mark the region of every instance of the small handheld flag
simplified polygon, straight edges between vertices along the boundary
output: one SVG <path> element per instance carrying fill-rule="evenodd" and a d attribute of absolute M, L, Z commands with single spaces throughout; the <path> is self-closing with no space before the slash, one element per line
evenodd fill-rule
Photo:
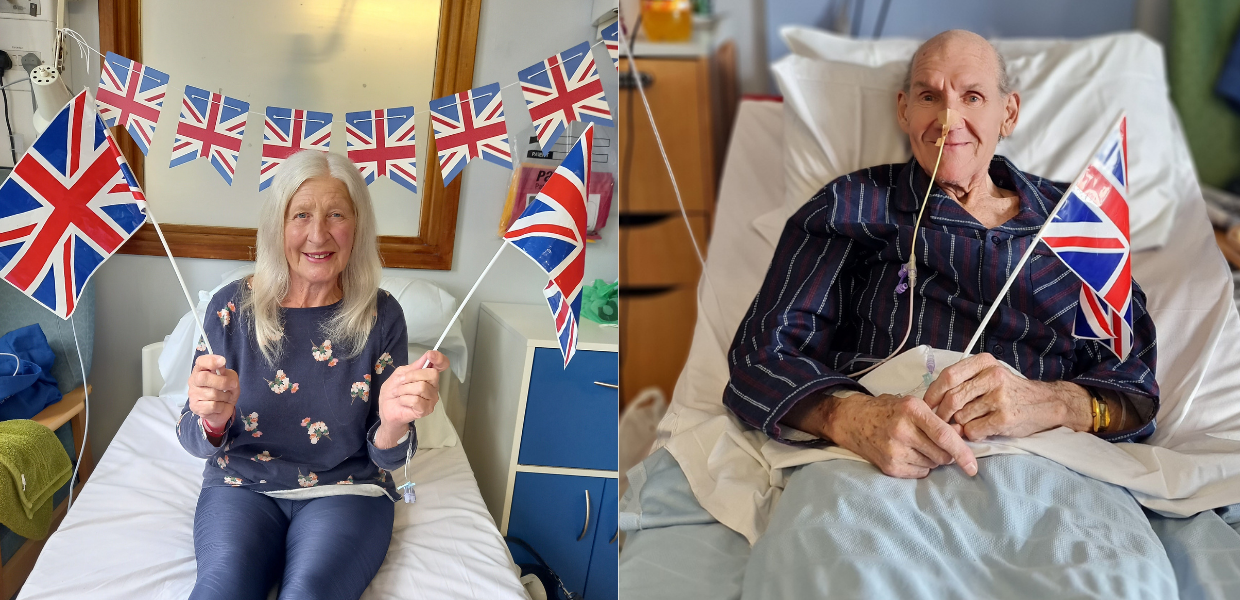
<path fill-rule="evenodd" d="M 1131 248 L 1129 230 L 1126 117 L 1121 115 L 1087 165 L 1060 202 L 1059 206 L 1044 228 L 1042 240 L 1083 282 L 1074 332 L 1075 337 L 1101 340 L 1121 360 L 1126 358 L 1132 347 L 1133 310 L 1132 305 Z"/>
<path fill-rule="evenodd" d="M 504 238 L 533 259 L 548 274 L 549 282 L 544 290 L 555 324 L 558 338 L 566 366 L 575 354 L 582 300 L 587 222 L 586 193 L 589 184 L 593 129 L 590 124 L 537 195 L 510 227 Z"/>
<path fill-rule="evenodd" d="M 169 76 L 162 72 L 108 51 L 103 62 L 96 100 L 100 116 L 108 127 L 120 126 L 127 130 L 143 154 L 148 154 L 166 94 Z"/>
<path fill-rule="evenodd" d="M 487 161 L 512 169 L 513 165 L 499 83 L 488 85 L 430 101 L 431 119 L 444 185 L 448 185 L 461 171 L 470 160 L 480 157 Z"/>
<path fill-rule="evenodd" d="M 128 165 L 99 114 L 89 91 L 83 91 L 65 106 L 34 143 L 0 187 L 0 276 L 63 319 L 69 319 L 90 276 L 146 221 L 146 202 Z"/>
<path fill-rule="evenodd" d="M 1121 114 L 1090 158 L 1084 169 L 1054 208 L 995 298 L 1004 298 L 1040 240 L 1045 242 L 1057 256 L 1083 282 L 1073 335 L 1078 338 L 1099 340 L 1123 362 L 1133 347 L 1132 332 L 1133 325 L 1131 259 L 1127 197 L 1129 175 L 1127 161 L 1126 116 Z M 1001 303 L 995 301 L 964 350 L 967 355 L 979 340 L 987 324 Z"/>

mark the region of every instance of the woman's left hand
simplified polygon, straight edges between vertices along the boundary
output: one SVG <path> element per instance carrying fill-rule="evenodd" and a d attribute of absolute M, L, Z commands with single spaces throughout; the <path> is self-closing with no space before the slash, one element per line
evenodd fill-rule
<path fill-rule="evenodd" d="M 1090 393 L 1079 385 L 1066 381 L 1045 382 L 1029 380 L 1015 374 L 987 352 L 968 357 L 945 369 L 929 387 L 923 397 L 927 405 L 968 440 L 979 441 L 991 436 L 1024 437 L 1061 426 L 1067 426 L 1078 431 L 1088 431 L 1092 420 L 1089 405 Z"/>
<path fill-rule="evenodd" d="M 404 435 L 410 422 L 428 415 L 433 411 L 439 400 L 438 385 L 439 373 L 449 367 L 449 359 L 439 351 L 429 351 L 411 364 L 397 368 L 383 384 L 379 394 L 379 411 L 381 423 L 376 438 L 376 445 L 382 448 L 395 446 L 395 440 Z M 391 445 L 381 444 L 381 438 L 390 438 Z M 429 360 L 430 364 L 425 368 L 420 368 Z"/>

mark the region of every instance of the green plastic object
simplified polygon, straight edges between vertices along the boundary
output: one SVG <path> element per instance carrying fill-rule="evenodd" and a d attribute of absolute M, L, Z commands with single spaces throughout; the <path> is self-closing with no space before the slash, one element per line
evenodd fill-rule
<path fill-rule="evenodd" d="M 581 312 L 584 317 L 601 324 L 613 324 L 618 322 L 618 282 L 608 284 L 602 279 L 596 279 L 592 285 L 583 288 L 583 300 Z"/>

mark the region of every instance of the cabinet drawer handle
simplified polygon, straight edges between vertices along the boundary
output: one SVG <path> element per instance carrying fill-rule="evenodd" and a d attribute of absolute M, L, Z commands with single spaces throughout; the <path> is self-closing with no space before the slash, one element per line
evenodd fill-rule
<path fill-rule="evenodd" d="M 581 541 L 584 537 L 588 529 L 591 509 L 591 503 L 589 491 L 585 490 L 586 509 L 585 514 L 585 521 L 581 533 L 577 539 L 577 541 Z"/>
<path fill-rule="evenodd" d="M 617 384 L 613 384 L 597 381 L 595 381 L 594 384 L 600 386 L 612 389 L 618 389 L 619 386 Z"/>
<path fill-rule="evenodd" d="M 618 531 L 618 527 L 615 533 L 609 542 L 609 544 L 613 544 L 617 541 L 618 537 L 619 529 Z"/>

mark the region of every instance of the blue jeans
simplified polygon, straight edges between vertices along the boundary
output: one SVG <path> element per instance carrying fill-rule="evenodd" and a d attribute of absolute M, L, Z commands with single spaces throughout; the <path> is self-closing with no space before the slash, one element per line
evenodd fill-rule
<path fill-rule="evenodd" d="M 384 560 L 392 536 L 394 505 L 390 498 L 353 495 L 332 496 L 308 500 L 277 499 L 239 487 L 210 487 L 202 489 L 197 506 L 194 527 L 197 579 L 190 600 L 264 600 L 275 581 L 280 581 L 279 599 L 356 599 L 362 595 Z"/>

